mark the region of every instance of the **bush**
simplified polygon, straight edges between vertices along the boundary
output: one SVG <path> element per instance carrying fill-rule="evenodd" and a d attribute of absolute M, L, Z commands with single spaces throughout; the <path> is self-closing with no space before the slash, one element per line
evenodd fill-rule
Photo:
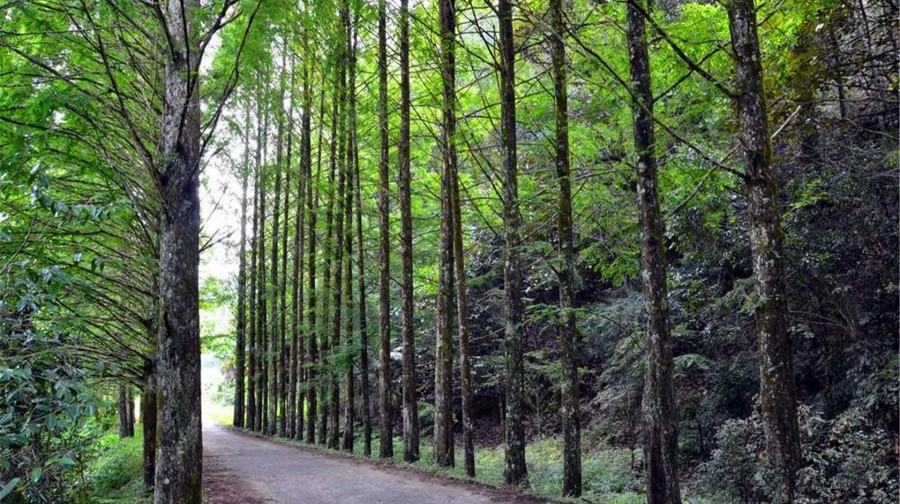
<path fill-rule="evenodd" d="M 88 501 L 99 504 L 129 504 L 142 502 L 143 485 L 142 474 L 142 426 L 136 426 L 135 436 L 130 438 L 119 438 L 115 432 L 110 432 L 99 439 L 96 444 L 97 457 L 88 464 L 85 478 Z"/>
<path fill-rule="evenodd" d="M 890 434 L 879 427 L 873 427 L 865 411 L 854 408 L 849 409 L 833 420 L 827 420 L 805 408 L 801 408 L 801 433 L 805 466 L 799 471 L 797 503 L 806 504 L 825 502 L 886 504 L 895 502 L 898 491 L 898 462 Z M 700 482 L 703 492 L 716 502 L 739 502 L 749 504 L 775 502 L 777 476 L 766 461 L 762 420 L 755 414 L 748 419 L 726 421 L 717 433 L 717 446 L 710 461 L 702 465 Z"/>

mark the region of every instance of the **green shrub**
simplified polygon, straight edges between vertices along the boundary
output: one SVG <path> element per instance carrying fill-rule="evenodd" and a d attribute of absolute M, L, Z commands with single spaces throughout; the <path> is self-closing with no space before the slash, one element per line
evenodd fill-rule
<path fill-rule="evenodd" d="M 100 438 L 96 444 L 98 456 L 88 465 L 85 478 L 86 482 L 86 490 L 90 502 L 101 504 L 128 504 L 141 502 L 142 497 L 142 441 L 141 426 L 136 426 L 135 437 L 119 439 L 116 433 L 110 433 Z"/>

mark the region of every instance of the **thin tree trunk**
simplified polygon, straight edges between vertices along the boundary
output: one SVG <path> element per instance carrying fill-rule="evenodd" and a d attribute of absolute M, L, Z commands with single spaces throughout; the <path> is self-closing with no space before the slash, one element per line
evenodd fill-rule
<path fill-rule="evenodd" d="M 347 170 L 345 165 L 347 153 L 347 135 L 346 110 L 342 109 L 338 116 L 337 155 L 337 173 L 338 181 L 337 190 L 332 192 L 332 197 L 336 206 L 335 215 L 334 258 L 334 282 L 332 288 L 331 365 L 336 366 L 336 355 L 340 350 L 342 325 L 343 261 L 344 217 L 345 211 L 343 196 L 346 189 Z M 338 449 L 340 429 L 340 379 L 336 376 L 331 376 L 330 418 L 329 433 L 327 447 L 334 449 Z M 346 103 L 347 98 L 346 85 L 346 63 L 345 42 L 340 42 L 341 54 L 339 58 L 338 79 L 338 93 L 341 103 Z M 342 22 L 346 22 L 346 3 L 341 9 Z"/>
<path fill-rule="evenodd" d="M 142 451 L 143 475 L 144 490 L 153 488 L 156 466 L 157 430 L 158 411 L 157 407 L 158 395 L 153 361 L 148 360 L 145 364 L 143 386 L 141 401 L 141 419 L 143 426 Z"/>
<path fill-rule="evenodd" d="M 291 119 L 293 105 L 293 97 L 291 97 L 291 105 L 287 119 L 282 119 L 282 123 L 286 123 L 287 131 L 284 164 L 284 208 L 283 206 L 284 220 L 281 232 L 281 275 L 279 283 L 280 307 L 279 313 L 280 317 L 279 324 L 280 341 L 279 352 L 279 401 L 281 412 L 279 419 L 279 435 L 283 437 L 291 436 L 293 425 L 293 409 L 288 406 L 288 381 L 290 374 L 289 362 L 293 345 L 289 346 L 287 339 L 287 283 L 288 279 L 287 270 L 287 263 L 289 254 L 288 241 L 290 214 L 291 175 L 292 171 L 291 157 L 292 151 L 292 142 Z"/>
<path fill-rule="evenodd" d="M 802 462 L 796 403 L 792 344 L 786 321 L 787 305 L 785 287 L 781 217 L 776 173 L 772 166 L 761 58 L 759 46 L 754 0 L 732 0 L 728 3 L 729 23 L 737 78 L 740 88 L 736 99 L 740 129 L 739 138 L 746 157 L 745 176 L 749 205 L 750 239 L 756 300 L 754 304 L 755 329 L 759 350 L 760 384 L 760 408 L 765 425 L 769 461 L 780 473 L 780 502 L 794 502 L 796 487 L 796 473 Z"/>
<path fill-rule="evenodd" d="M 304 239 L 304 221 L 303 214 L 305 201 L 303 189 L 305 180 L 306 168 L 306 159 L 303 153 L 308 132 L 301 131 L 301 150 L 297 184 L 297 194 L 295 208 L 292 261 L 291 306 L 291 322 L 292 331 L 289 369 L 290 377 L 288 405 L 289 427 L 289 437 L 294 440 L 302 436 L 303 429 L 302 402 L 302 395 L 299 399 L 299 416 L 298 413 L 298 387 L 302 379 L 302 351 L 303 347 L 301 328 L 303 321 L 303 293 L 302 263 Z M 294 76 L 292 63 L 292 89 L 290 113 L 288 120 L 288 147 L 287 152 L 288 164 L 288 173 L 290 174 L 293 132 Z M 303 110 L 302 114 L 308 114 L 307 110 Z"/>
<path fill-rule="evenodd" d="M 380 154 L 379 163 L 380 191 L 379 196 L 380 231 L 379 250 L 379 338 L 380 343 L 379 398 L 380 437 L 379 458 L 393 458 L 393 420 L 391 404 L 390 333 L 390 236 L 389 141 L 387 99 L 387 60 L 386 37 L 386 0 L 378 0 L 378 41 L 379 103 Z"/>
<path fill-rule="evenodd" d="M 258 371 L 257 366 L 259 351 L 257 333 L 257 309 L 258 289 L 257 278 L 258 244 L 257 240 L 259 217 L 259 195 L 260 179 L 259 175 L 260 155 L 260 143 L 257 139 L 255 150 L 255 163 L 253 169 L 253 210 L 252 231 L 250 239 L 250 265 L 249 270 L 250 283 L 249 298 L 249 349 L 247 413 L 247 422 L 246 427 L 251 430 L 256 430 L 258 421 L 257 411 Z"/>
<path fill-rule="evenodd" d="M 644 21 L 641 11 L 643 7 L 635 4 L 636 0 L 629 0 L 627 7 L 627 34 L 631 65 L 630 69 L 634 100 L 632 104 L 634 140 L 638 160 L 637 187 L 641 240 L 642 279 L 645 309 L 647 317 L 645 358 L 646 362 L 642 411 L 644 427 L 643 444 L 648 500 L 649 504 L 677 504 L 681 502 L 679 485 L 677 452 L 678 424 L 672 372 L 673 365 L 670 344 L 669 311 L 666 280 L 666 264 L 664 252 L 664 228 L 658 195 L 657 166 L 652 110 L 653 102 L 650 67 Z"/>
<path fill-rule="evenodd" d="M 465 474 L 469 477 L 475 477 L 474 423 L 472 405 L 473 397 L 468 322 L 466 272 L 464 259 L 458 174 L 454 173 L 451 178 L 452 202 L 454 272 L 456 277 L 457 325 L 459 336 L 460 366 L 461 370 L 460 387 L 462 414 Z"/>
<path fill-rule="evenodd" d="M 280 288 L 279 261 L 281 198 L 283 151 L 283 114 L 284 86 L 282 81 L 276 111 L 276 154 L 274 180 L 274 196 L 273 219 L 270 263 L 271 267 L 271 331 L 269 339 L 268 366 L 269 385 L 268 390 L 268 420 L 266 433 L 273 436 L 283 434 L 283 424 L 278 421 L 278 407 L 280 396 L 280 385 L 283 380 L 283 369 L 281 365 L 281 351 L 282 327 L 280 323 L 280 313 L 284 310 L 280 303 Z"/>
<path fill-rule="evenodd" d="M 367 301 L 365 279 L 365 260 L 362 224 L 362 206 L 358 138 L 357 128 L 355 75 L 356 69 L 356 37 L 352 48 L 353 56 L 351 86 L 351 130 L 356 210 L 357 270 L 360 355 L 360 373 L 364 438 L 364 456 L 371 457 L 371 442 L 372 434 L 369 371 L 369 343 L 366 305 Z"/>
<path fill-rule="evenodd" d="M 335 93 L 332 97 L 332 110 L 330 144 L 330 156 L 328 180 L 328 198 L 326 216 L 326 253 L 323 266 L 323 285 L 322 346 L 320 354 L 320 368 L 323 374 L 321 382 L 322 388 L 322 404 L 319 428 L 319 443 L 327 445 L 328 416 L 330 411 L 331 385 L 333 380 L 328 362 L 330 350 L 329 337 L 333 341 L 333 327 L 330 320 L 331 310 L 330 302 L 332 274 L 332 262 L 336 252 L 334 227 L 336 192 L 338 128 L 340 98 L 337 92 L 337 85 L 335 85 Z"/>
<path fill-rule="evenodd" d="M 321 170 L 325 107 L 325 90 L 323 85 L 320 92 L 319 120 L 318 125 L 319 133 L 317 149 L 317 164 L 315 186 L 315 199 L 311 172 L 312 168 L 311 162 L 307 164 L 307 210 L 309 222 L 308 227 L 308 323 L 309 327 L 308 340 L 307 403 L 308 413 L 307 420 L 306 443 L 315 443 L 315 421 L 317 417 L 317 394 L 318 378 L 316 370 L 318 355 L 318 349 L 317 338 L 320 333 L 317 321 L 316 270 L 316 233 L 319 179 Z M 305 108 L 311 112 L 312 106 L 312 95 L 309 83 L 310 76 L 307 64 L 308 58 L 304 58 L 304 66 L 305 78 L 304 82 Z M 310 136 L 310 123 L 308 114 L 304 119 L 303 128 L 308 139 Z M 305 55 L 310 55 L 307 31 L 304 29 L 304 45 Z M 311 158 L 310 146 L 304 149 L 304 155 Z"/>
<path fill-rule="evenodd" d="M 507 484 L 519 485 L 527 480 L 527 471 L 525 459 L 524 406 L 524 372 L 522 334 L 523 313 L 520 266 L 518 261 L 521 224 L 518 207 L 518 192 L 516 140 L 515 71 L 515 53 L 512 23 L 512 6 L 509 0 L 499 0 L 497 12 L 499 24 L 501 61 L 500 66 L 501 142 L 503 149 L 503 177 L 504 265 L 506 367 L 506 419 L 505 440 L 506 444 L 504 477 Z"/>
<path fill-rule="evenodd" d="M 398 145 L 398 182 L 399 202 L 401 213 L 401 251 L 402 273 L 401 288 L 402 310 L 401 338 L 403 343 L 402 366 L 403 411 L 402 412 L 404 461 L 413 463 L 419 459 L 419 430 L 416 379 L 415 330 L 413 319 L 413 254 L 412 233 L 410 149 L 410 82 L 409 59 L 409 0 L 401 0 L 399 27 L 400 33 L 400 126 Z"/>
<path fill-rule="evenodd" d="M 560 385 L 560 416 L 563 438 L 563 480 L 562 495 L 569 497 L 580 497 L 582 484 L 580 428 L 577 337 L 574 304 L 575 259 L 572 214 L 572 204 L 568 124 L 567 87 L 567 67 L 564 36 L 565 30 L 564 21 L 565 17 L 563 0 L 550 0 L 552 32 L 550 44 L 552 56 L 556 121 L 556 166 L 558 187 L 557 226 L 558 253 L 561 259 L 558 275 L 560 305 L 558 327 L 558 341 L 562 373 Z"/>
<path fill-rule="evenodd" d="M 438 466 L 454 466 L 454 440 L 452 424 L 452 375 L 453 353 L 451 294 L 453 287 L 453 229 L 450 179 L 456 171 L 457 156 L 455 147 L 456 123 L 455 63 L 456 25 L 455 0 L 439 0 L 441 48 L 441 63 L 443 90 L 443 124 L 441 138 L 442 160 L 441 189 L 441 215 L 439 269 L 439 284 L 437 296 L 437 333 L 435 368 L 435 402 L 433 447 L 434 461 Z"/>
<path fill-rule="evenodd" d="M 265 167 L 268 124 L 268 111 L 261 114 L 262 120 L 257 124 L 261 129 L 257 135 L 262 145 L 261 150 L 261 157 L 259 167 L 260 173 L 259 177 L 260 183 L 258 190 L 260 217 L 259 221 L 258 250 L 258 306 L 259 312 L 257 317 L 259 358 L 258 367 L 259 376 L 258 409 L 257 415 L 258 419 L 257 432 L 264 432 L 268 425 L 268 388 L 269 384 L 268 373 L 269 350 L 268 341 L 269 336 L 267 317 L 267 290 L 266 263 L 266 198 L 265 189 L 267 184 Z"/>
<path fill-rule="evenodd" d="M 154 501 L 158 504 L 200 504 L 202 497 L 201 483 L 202 461 L 200 390 L 199 288 L 198 282 L 200 217 L 199 213 L 200 129 L 201 116 L 199 90 L 199 38 L 192 14 L 200 9 L 200 0 L 167 3 L 165 20 L 169 41 L 163 119 L 157 182 L 162 206 L 159 240 L 160 254 L 159 258 L 161 303 L 158 342 L 158 382 L 161 399 L 160 428 Z"/>
<path fill-rule="evenodd" d="M 239 252 L 238 294 L 236 338 L 235 391 L 233 426 L 240 428 L 244 426 L 245 367 L 246 329 L 246 238 L 247 198 L 249 166 L 249 137 L 250 119 L 249 100 L 245 110 L 245 125 L 243 133 L 244 139 L 244 155 L 241 178 L 242 184 L 241 211 L 241 228 Z"/>
<path fill-rule="evenodd" d="M 118 434 L 119 438 L 126 438 L 131 437 L 128 426 L 129 422 L 127 390 L 127 385 L 120 385 L 118 389 Z"/>

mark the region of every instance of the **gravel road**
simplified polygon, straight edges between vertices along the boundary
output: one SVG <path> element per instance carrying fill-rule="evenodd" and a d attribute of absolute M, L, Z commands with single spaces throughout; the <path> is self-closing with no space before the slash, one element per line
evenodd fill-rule
<path fill-rule="evenodd" d="M 314 450 L 280 444 L 269 440 L 238 433 L 205 421 L 203 431 L 204 469 L 204 501 L 211 504 L 251 504 L 259 503 L 326 504 L 473 504 L 534 502 L 506 492 L 421 475 L 401 469 L 381 467 L 374 464 L 321 453 Z"/>

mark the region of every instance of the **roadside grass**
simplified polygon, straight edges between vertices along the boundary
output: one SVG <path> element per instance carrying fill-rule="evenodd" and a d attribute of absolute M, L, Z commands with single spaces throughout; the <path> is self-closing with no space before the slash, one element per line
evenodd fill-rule
<path fill-rule="evenodd" d="M 91 503 L 102 504 L 136 504 L 150 502 L 144 492 L 142 476 L 142 425 L 135 425 L 135 437 L 120 439 L 114 430 L 100 437 L 96 445 L 97 457 L 88 464 L 85 473 L 86 492 Z"/>

